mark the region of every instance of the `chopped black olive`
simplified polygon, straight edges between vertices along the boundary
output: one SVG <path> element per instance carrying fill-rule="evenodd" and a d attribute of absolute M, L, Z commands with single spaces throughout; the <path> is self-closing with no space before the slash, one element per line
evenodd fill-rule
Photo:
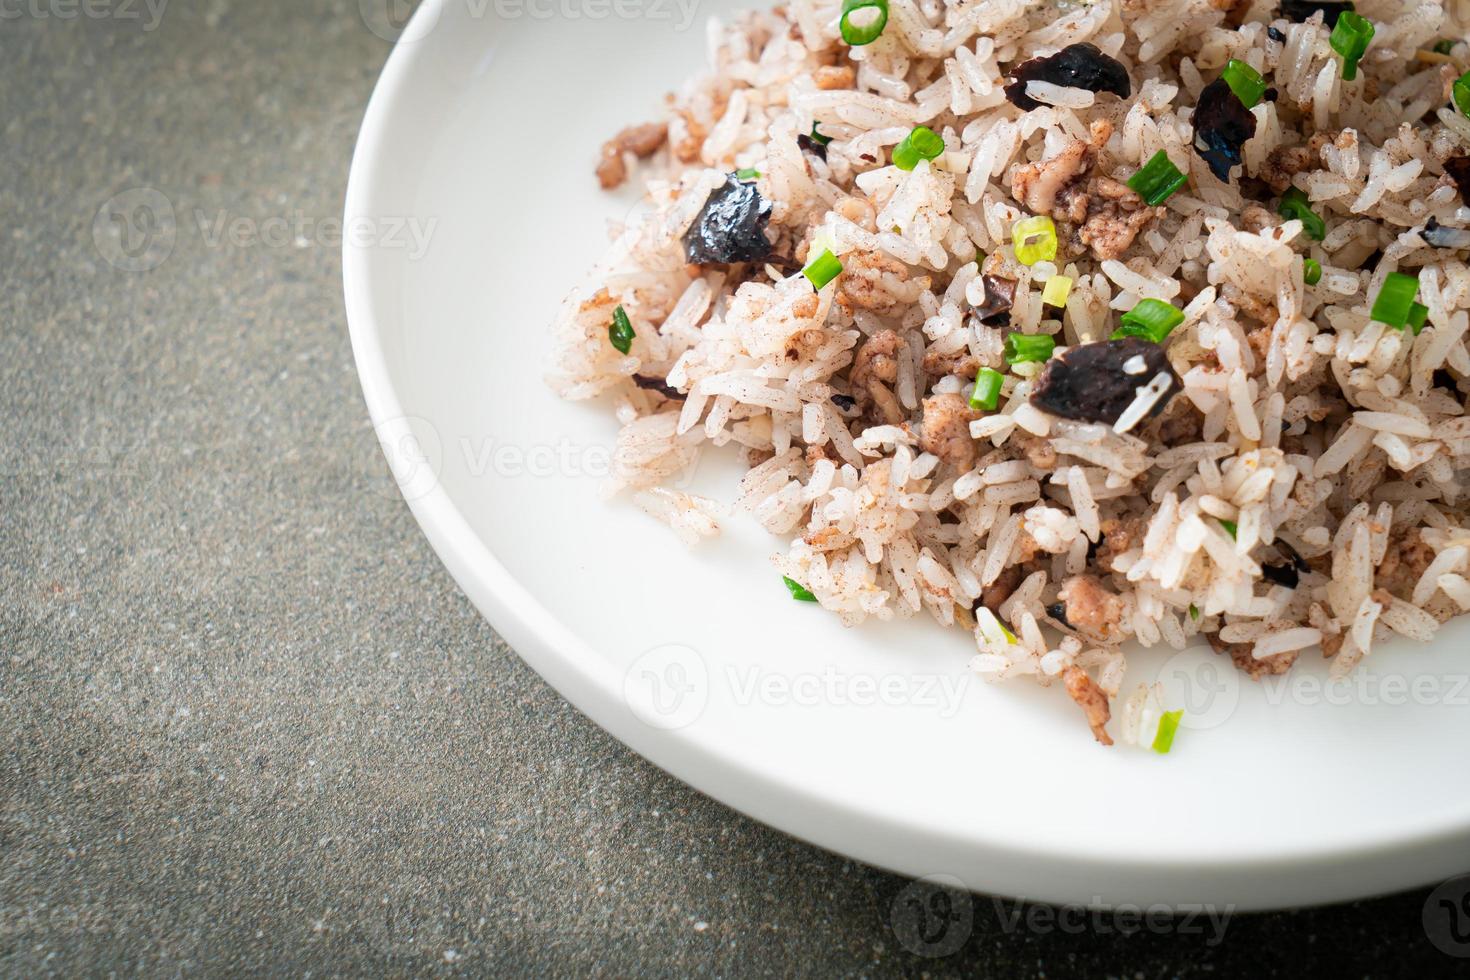
<path fill-rule="evenodd" d="M 1015 280 L 983 274 L 982 278 L 985 294 L 984 302 L 974 308 L 977 317 L 982 324 L 993 325 L 1008 323 L 1017 284 Z"/>
<path fill-rule="evenodd" d="M 827 159 L 827 145 L 819 142 L 803 132 L 796 137 L 797 146 L 804 152 L 809 153 L 824 161 Z"/>
<path fill-rule="evenodd" d="M 845 413 L 850 413 L 856 409 L 856 400 L 852 396 L 837 393 L 830 396 L 830 401 L 841 411 Z"/>
<path fill-rule="evenodd" d="M 1426 243 L 1433 247 L 1440 248 L 1465 248 L 1470 247 L 1470 230 L 1443 226 L 1434 217 L 1430 217 L 1421 231 L 1420 235 Z"/>
<path fill-rule="evenodd" d="M 1267 102 L 1276 102 L 1279 97 L 1279 92 L 1277 88 L 1273 87 L 1268 87 L 1263 94 L 1263 99 Z"/>
<path fill-rule="evenodd" d="M 1288 37 L 1283 32 L 1273 26 L 1268 26 L 1267 31 L 1268 38 L 1279 43 L 1284 43 Z"/>
<path fill-rule="evenodd" d="M 1330 28 L 1335 27 L 1340 14 L 1345 11 L 1356 11 L 1353 2 L 1322 2 L 1322 0 L 1282 0 L 1279 10 L 1280 16 L 1294 22 L 1303 22 L 1320 10 L 1323 14 L 1323 23 Z"/>
<path fill-rule="evenodd" d="M 1279 538 L 1275 540 L 1275 546 L 1279 552 L 1289 560 L 1296 571 L 1302 574 L 1306 574 L 1312 571 L 1310 564 L 1301 556 L 1299 552 L 1283 539 Z"/>
<path fill-rule="evenodd" d="M 1063 626 L 1069 629 L 1074 628 L 1066 616 L 1066 607 L 1064 602 L 1058 602 L 1046 607 L 1045 612 L 1049 617 Z"/>
<path fill-rule="evenodd" d="M 1235 94 L 1224 79 L 1220 78 L 1211 83 L 1202 91 L 1193 116 L 1195 150 L 1208 164 L 1212 172 L 1221 180 L 1228 181 L 1231 169 L 1240 164 L 1243 144 L 1255 135 L 1256 119 Z"/>
<path fill-rule="evenodd" d="M 1131 93 L 1131 83 L 1124 65 L 1089 43 L 1071 44 L 1052 56 L 1031 59 L 1016 66 L 1010 73 L 1011 82 L 1004 89 L 1008 101 L 1024 110 L 1036 109 L 1042 104 L 1026 95 L 1027 82 L 1042 81 L 1065 87 L 1086 89 L 1096 93 L 1107 91 L 1127 99 Z"/>
<path fill-rule="evenodd" d="M 1168 376 L 1169 385 L 1148 412 L 1147 418 L 1158 415 L 1183 385 L 1161 346 L 1133 336 L 1121 339 L 1080 345 L 1048 361 L 1029 400 L 1035 407 L 1056 416 L 1087 422 L 1113 424 L 1134 401 L 1140 389 L 1162 373 Z"/>
<path fill-rule="evenodd" d="M 1470 204 L 1470 156 L 1455 156 L 1445 161 L 1444 166 L 1445 171 L 1451 178 L 1461 193 L 1462 199 L 1466 204 Z"/>
<path fill-rule="evenodd" d="M 1293 589 L 1297 587 L 1299 580 L 1298 571 L 1290 564 L 1283 565 L 1262 565 L 1262 572 L 1263 578 L 1274 583 Z"/>
<path fill-rule="evenodd" d="M 686 397 L 676 389 L 667 384 L 665 380 L 636 373 L 632 376 L 636 386 L 642 389 L 655 391 L 672 400 L 682 400 Z"/>
<path fill-rule="evenodd" d="M 765 235 L 765 228 L 772 212 L 771 204 L 762 199 L 754 184 L 743 182 L 731 174 L 724 185 L 711 193 L 699 214 L 683 238 L 686 260 L 693 264 L 746 262 L 763 260 L 773 250 Z"/>

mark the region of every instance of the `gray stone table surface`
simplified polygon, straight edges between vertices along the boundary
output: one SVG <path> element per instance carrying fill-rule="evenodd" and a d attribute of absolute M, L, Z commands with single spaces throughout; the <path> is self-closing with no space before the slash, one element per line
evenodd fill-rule
<path fill-rule="evenodd" d="M 1063 920 L 975 896 L 953 953 L 916 943 L 893 915 L 914 897 L 903 880 L 802 844 L 729 811 L 640 760 L 563 702 L 483 622 L 447 576 L 392 489 L 364 411 L 344 323 L 335 232 L 357 126 L 389 46 L 366 27 L 355 0 L 0 0 L 0 617 L 0 975 L 437 972 L 566 974 L 951 974 L 1082 976 L 1312 975 L 1313 965 L 1352 975 L 1437 974 L 1460 965 L 1425 939 L 1425 891 L 1333 908 L 1231 919 L 1222 941 L 1196 924 Z M 172 254 L 153 270 L 136 272 L 114 233 L 144 186 L 164 196 L 178 219 Z M 256 234 L 216 236 L 239 219 Z"/>

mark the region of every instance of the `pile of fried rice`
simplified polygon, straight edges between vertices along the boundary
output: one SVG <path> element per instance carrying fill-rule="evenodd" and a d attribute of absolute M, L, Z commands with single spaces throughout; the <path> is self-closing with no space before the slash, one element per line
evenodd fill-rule
<path fill-rule="evenodd" d="M 775 571 L 849 624 L 922 614 L 972 633 L 982 676 L 1054 682 L 1081 706 L 1097 740 L 1110 745 L 1109 720 L 1124 740 L 1147 745 L 1156 735 L 1141 692 L 1120 696 L 1128 644 L 1182 649 L 1203 637 L 1253 678 L 1287 671 L 1300 656 L 1326 656 L 1339 677 L 1396 636 L 1427 642 L 1449 618 L 1469 610 L 1470 370 L 1470 120 L 1456 102 L 1455 82 L 1470 69 L 1470 3 L 1387 0 L 1324 4 L 1271 0 L 887 0 L 887 4 L 794 0 L 709 26 L 709 71 L 670 98 L 666 119 L 622 130 L 604 148 L 597 174 L 605 187 L 646 178 L 645 207 L 613 231 L 611 250 L 559 316 L 551 384 L 564 398 L 604 400 L 621 422 L 611 483 L 690 542 L 716 533 L 729 508 L 679 489 L 681 477 L 707 447 L 736 446 L 750 464 L 734 503 L 787 544 Z M 1183 319 L 1163 336 L 1116 336 L 1125 315 L 1154 299 Z M 1157 205 L 1145 200 L 1139 170 L 1179 172 L 1179 186 Z M 1374 305 L 1408 278 L 1415 306 L 1409 322 Z M 1366 50 L 1343 49 L 1343 20 L 1373 29 Z M 1014 357 L 1015 335 L 1052 345 L 1044 360 Z M 845 34 L 870 32 L 879 11 L 887 18 L 875 40 L 854 44 Z M 913 160 L 919 127 L 943 140 Z M 1235 82 L 1255 75 L 1267 88 L 1238 95 Z M 976 384 L 998 383 L 992 406 Z"/>

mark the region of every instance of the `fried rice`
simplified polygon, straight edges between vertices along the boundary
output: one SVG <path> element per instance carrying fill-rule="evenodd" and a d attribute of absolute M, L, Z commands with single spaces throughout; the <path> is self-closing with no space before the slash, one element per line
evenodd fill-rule
<path fill-rule="evenodd" d="M 1103 744 L 1115 706 L 1123 740 L 1149 745 L 1158 720 L 1143 691 L 1120 695 L 1128 645 L 1182 649 L 1203 639 L 1253 678 L 1282 672 L 1316 649 L 1341 676 L 1395 635 L 1424 642 L 1470 605 L 1470 414 L 1470 266 L 1470 121 L 1456 102 L 1455 82 L 1470 69 L 1470 3 L 1370 0 L 1353 4 L 1216 0 L 989 0 L 863 4 L 793 0 L 708 28 L 709 70 L 670 98 L 665 119 L 630 127 L 607 143 L 596 173 L 606 187 L 646 179 L 645 208 L 614 229 L 608 254 L 558 315 L 552 387 L 565 398 L 603 400 L 621 421 L 609 491 L 626 493 L 691 543 L 718 532 L 728 508 L 675 485 L 703 451 L 729 446 L 749 460 L 734 503 L 786 543 L 774 566 L 847 624 L 924 614 L 974 635 L 974 670 L 991 679 L 1027 677 L 1070 694 Z M 887 19 L 871 43 L 851 43 L 873 25 L 880 6 Z M 1353 47 L 1358 17 L 1373 28 L 1365 51 Z"/>

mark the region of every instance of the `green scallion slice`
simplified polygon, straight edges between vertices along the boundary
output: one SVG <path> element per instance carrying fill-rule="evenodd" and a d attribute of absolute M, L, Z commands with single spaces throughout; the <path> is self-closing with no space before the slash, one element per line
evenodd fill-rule
<path fill-rule="evenodd" d="M 1152 744 L 1152 751 L 1161 754 L 1166 754 L 1170 751 L 1182 717 L 1183 710 L 1167 711 L 1161 716 L 1157 732 Z"/>
<path fill-rule="evenodd" d="M 1283 194 L 1278 210 L 1279 214 L 1289 219 L 1295 218 L 1302 221 L 1304 230 L 1309 237 L 1319 241 L 1324 239 L 1326 230 L 1324 220 L 1312 211 L 1305 192 L 1299 188 L 1291 187 Z"/>
<path fill-rule="evenodd" d="M 1017 260 L 1025 265 L 1031 266 L 1040 261 L 1052 261 L 1057 257 L 1058 241 L 1054 220 L 1046 214 L 1022 218 L 1013 223 L 1012 230 L 1013 247 Z"/>
<path fill-rule="evenodd" d="M 889 16 L 888 0 L 844 0 L 839 25 L 841 36 L 846 43 L 852 46 L 862 46 L 872 43 L 882 34 Z"/>
<path fill-rule="evenodd" d="M 1343 58 L 1341 76 L 1343 80 L 1350 81 L 1356 79 L 1358 63 L 1365 53 L 1375 34 L 1375 26 L 1364 17 L 1352 11 L 1344 11 L 1339 14 L 1337 22 L 1329 37 L 1330 46 Z"/>
<path fill-rule="evenodd" d="M 1219 522 L 1221 525 L 1234 540 L 1238 535 L 1238 522 L 1222 519 Z"/>
<path fill-rule="evenodd" d="M 1154 154 L 1142 168 L 1127 180 L 1127 186 L 1140 195 L 1149 206 L 1156 206 L 1166 200 L 1187 183 L 1187 175 L 1179 170 L 1172 162 L 1164 151 L 1160 150 Z"/>
<path fill-rule="evenodd" d="M 752 180 L 757 179 L 762 175 L 759 170 L 751 168 L 745 168 L 735 171 L 735 175 L 737 179 L 746 180 Z"/>
<path fill-rule="evenodd" d="M 614 311 L 608 334 L 611 345 L 621 353 L 627 355 L 631 348 L 632 342 L 636 335 L 629 319 L 623 307 L 619 305 Z"/>
<path fill-rule="evenodd" d="M 783 580 L 790 593 L 792 598 L 797 601 L 810 602 L 817 602 L 815 595 L 799 583 L 789 577 L 783 576 Z"/>
<path fill-rule="evenodd" d="M 1375 321 L 1384 323 L 1396 329 L 1403 329 L 1409 321 L 1419 282 L 1416 277 L 1397 272 L 1390 272 L 1385 280 L 1371 307 L 1370 318 Z"/>
<path fill-rule="evenodd" d="M 802 271 L 816 290 L 820 290 L 843 271 L 843 265 L 830 250 L 825 250 L 809 263 Z"/>
<path fill-rule="evenodd" d="M 1470 116 L 1470 73 L 1466 73 L 1458 78 L 1452 85 L 1452 97 L 1455 105 L 1463 115 Z"/>
<path fill-rule="evenodd" d="M 1411 306 L 1406 322 L 1416 336 L 1421 332 L 1427 321 L 1428 307 L 1415 301 Z"/>
<path fill-rule="evenodd" d="M 1267 87 L 1263 78 L 1254 68 L 1244 61 L 1232 58 L 1228 62 L 1221 76 L 1246 108 L 1251 108 L 1259 103 Z"/>
<path fill-rule="evenodd" d="M 1436 53 L 1444 55 L 1450 55 L 1454 47 L 1454 41 L 1447 39 L 1441 39 L 1433 45 L 1432 50 Z"/>
<path fill-rule="evenodd" d="M 1148 298 L 1142 300 L 1120 318 L 1121 325 L 1109 338 L 1115 340 L 1127 337 L 1138 337 L 1160 345 L 1174 329 L 1185 320 L 1183 312 L 1170 304 L 1157 299 Z"/>
<path fill-rule="evenodd" d="M 825 146 L 831 142 L 832 137 L 826 136 L 822 134 L 818 131 L 818 127 L 819 123 L 814 121 L 812 129 L 809 135 L 811 139 L 820 145 Z"/>
<path fill-rule="evenodd" d="M 1029 362 L 1045 362 L 1051 357 L 1056 345 L 1055 339 L 1049 335 L 1027 335 L 1013 332 L 1007 334 L 1004 343 L 1004 355 L 1008 364 L 1012 365 Z"/>
<path fill-rule="evenodd" d="M 976 410 L 993 411 L 997 408 L 1005 376 L 990 368 L 982 368 L 977 374 L 973 390 L 969 399 L 969 406 Z"/>
<path fill-rule="evenodd" d="M 1189 616 L 1195 621 L 1199 621 L 1201 617 L 1201 613 L 1197 605 L 1191 603 L 1188 608 Z"/>
<path fill-rule="evenodd" d="M 892 150 L 892 164 L 902 170 L 912 171 L 921 160 L 932 160 L 940 156 L 945 150 L 943 139 L 926 126 L 917 126 Z"/>
<path fill-rule="evenodd" d="M 1322 274 L 1322 269 L 1320 263 L 1315 259 L 1308 257 L 1303 260 L 1303 276 L 1305 285 L 1315 285 L 1320 281 Z"/>

